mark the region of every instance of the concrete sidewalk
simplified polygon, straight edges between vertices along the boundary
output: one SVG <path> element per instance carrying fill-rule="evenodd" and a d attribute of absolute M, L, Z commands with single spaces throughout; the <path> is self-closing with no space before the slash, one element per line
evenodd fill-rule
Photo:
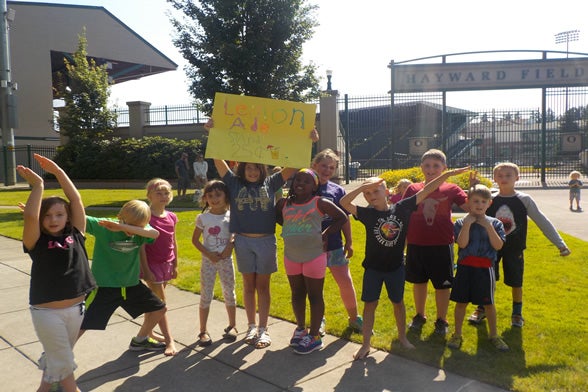
<path fill-rule="evenodd" d="M 215 342 L 207 349 L 196 346 L 198 304 L 200 296 L 171 287 L 167 288 L 169 297 L 169 318 L 180 353 L 174 357 L 166 357 L 160 353 L 127 351 L 130 338 L 136 334 L 143 318 L 132 321 L 122 310 L 113 316 L 106 331 L 88 331 L 80 340 L 75 349 L 76 360 L 79 366 L 75 373 L 80 387 L 83 391 L 236 391 L 376 391 L 391 390 L 416 391 L 501 391 L 501 389 L 380 351 L 375 351 L 364 361 L 351 361 L 359 345 L 328 335 L 324 338 L 325 348 L 306 356 L 295 355 L 287 344 L 295 324 L 271 317 L 269 328 L 273 342 L 268 349 L 257 350 L 242 342 L 246 321 L 244 310 L 239 308 L 237 314 L 238 328 L 241 332 L 236 342 L 228 344 L 218 340 L 226 323 L 226 312 L 223 304 L 217 301 L 212 304 L 209 322 L 211 336 Z M 41 374 L 37 367 L 37 360 L 42 350 L 33 328 L 28 307 L 28 296 L 30 259 L 23 253 L 21 242 L 0 236 L 0 366 L 3 372 L 1 391 L 34 391 L 38 386 Z"/>
<path fill-rule="evenodd" d="M 210 332 L 214 342 L 209 348 L 196 347 L 199 296 L 170 286 L 167 290 L 169 297 L 169 318 L 180 353 L 176 357 L 168 358 L 159 353 L 127 351 L 130 338 L 136 334 L 143 319 L 131 320 L 122 310 L 113 316 L 106 331 L 88 331 L 74 349 L 79 367 L 75 373 L 82 391 L 174 391 L 213 390 L 217 392 L 240 390 L 245 391 L 379 391 L 388 390 L 421 391 L 500 391 L 501 389 L 380 351 L 375 351 L 364 361 L 352 361 L 352 356 L 359 345 L 328 335 L 324 338 L 325 348 L 307 356 L 294 355 L 288 345 L 294 324 L 270 317 L 269 329 L 273 342 L 269 349 L 257 350 L 241 342 L 247 319 L 243 309 L 238 308 L 237 321 L 240 336 L 236 342 L 228 344 L 219 340 L 226 325 L 226 313 L 223 303 L 216 301 L 212 304 L 209 320 Z M 32 326 L 28 305 L 30 259 L 22 250 L 21 242 L 0 236 L 0 348 L 0 367 L 2 371 L 2 391 L 28 391 L 37 389 L 41 374 L 37 367 L 37 360 L 42 350 Z M 541 209 L 552 221 L 559 230 L 588 241 L 588 227 L 585 213 L 569 212 L 567 189 L 521 189 L 533 197 Z"/>

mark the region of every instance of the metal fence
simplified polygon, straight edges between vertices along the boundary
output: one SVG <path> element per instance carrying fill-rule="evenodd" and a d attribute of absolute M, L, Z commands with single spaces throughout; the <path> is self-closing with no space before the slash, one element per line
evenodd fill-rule
<path fill-rule="evenodd" d="M 341 132 L 349 147 L 350 165 L 360 166 L 356 173 L 359 178 L 377 175 L 387 170 L 419 166 L 422 153 L 431 148 L 438 148 L 446 152 L 449 167 L 469 165 L 475 167 L 485 175 L 491 176 L 491 169 L 497 162 L 508 161 L 519 164 L 522 176 L 566 177 L 572 169 L 587 173 L 588 153 L 583 150 L 588 147 L 588 88 L 551 88 L 545 90 L 546 113 L 538 109 L 513 108 L 502 110 L 471 111 L 444 105 L 442 93 L 395 94 L 393 106 L 390 95 L 363 97 L 341 97 L 339 101 Z"/>
<path fill-rule="evenodd" d="M 147 125 L 163 125 L 186 124 L 199 124 L 208 121 L 209 117 L 193 105 L 166 105 L 162 106 L 152 106 L 146 109 L 144 114 L 147 121 Z M 115 110 L 118 126 L 129 126 L 130 122 L 128 109 L 124 109 L 120 110 Z"/>
<path fill-rule="evenodd" d="M 55 156 L 57 147 L 53 146 L 41 146 L 27 145 L 25 146 L 18 146 L 14 147 L 14 153 L 16 165 L 23 165 L 32 168 L 37 173 L 42 173 L 41 168 L 37 161 L 33 158 L 33 154 L 36 153 L 51 158 Z M 0 174 L 2 182 L 4 183 L 8 177 L 8 160 L 11 158 L 12 152 L 4 145 L 0 151 Z M 21 179 L 17 179 L 18 183 Z"/>

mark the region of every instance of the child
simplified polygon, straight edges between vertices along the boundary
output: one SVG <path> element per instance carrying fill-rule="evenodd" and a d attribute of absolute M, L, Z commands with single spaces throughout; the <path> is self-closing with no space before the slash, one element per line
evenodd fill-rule
<path fill-rule="evenodd" d="M 581 176 L 581 173 L 577 171 L 572 171 L 569 176 L 570 180 L 568 184 L 569 186 L 569 193 L 570 211 L 574 211 L 573 206 L 573 201 L 576 200 L 576 212 L 582 212 L 582 208 L 580 207 L 581 193 L 581 189 L 583 185 L 582 181 L 580 180 Z"/>
<path fill-rule="evenodd" d="M 221 180 L 229 187 L 230 203 L 230 231 L 235 235 L 234 243 L 237 266 L 243 277 L 243 300 L 248 322 L 248 328 L 243 341 L 261 349 L 272 344 L 267 328 L 271 298 L 270 291 L 270 282 L 271 274 L 277 271 L 277 249 L 275 231 L 274 197 L 276 192 L 297 169 L 287 168 L 268 176 L 266 165 L 258 163 L 238 162 L 236 168 L 231 170 L 224 160 L 215 159 L 214 163 Z M 313 141 L 318 141 L 318 133 L 314 129 L 310 136 Z M 204 127 L 208 130 L 215 126 L 211 118 Z M 259 321 L 256 325 L 256 308 L 259 314 Z"/>
<path fill-rule="evenodd" d="M 370 178 L 360 186 L 343 197 L 340 202 L 343 208 L 348 211 L 366 227 L 366 237 L 365 256 L 362 264 L 364 270 L 361 300 L 364 302 L 363 321 L 363 344 L 354 356 L 355 360 L 364 358 L 369 354 L 371 337 L 375 320 L 375 314 L 383 283 L 388 291 L 388 296 L 393 305 L 399 340 L 403 347 L 410 349 L 414 347 L 406 337 L 406 313 L 403 299 L 405 275 L 404 260 L 404 248 L 407 230 L 409 226 L 410 217 L 420 203 L 449 177 L 465 172 L 469 168 L 463 168 L 445 172 L 435 179 L 430 181 L 416 194 L 401 201 L 394 205 L 388 205 L 388 190 L 384 180 L 376 177 Z M 361 207 L 351 203 L 361 192 L 368 203 L 370 207 Z"/>
<path fill-rule="evenodd" d="M 178 220 L 176 214 L 165 209 L 173 199 L 172 187 L 169 182 L 160 178 L 154 178 L 147 183 L 146 187 L 151 213 L 149 225 L 160 233 L 157 239 L 152 243 L 144 245 L 141 249 L 141 269 L 142 277 L 149 287 L 162 301 L 166 303 L 165 289 L 168 281 L 177 277 L 177 242 L 175 236 L 175 230 Z M 165 356 L 173 356 L 178 353 L 170 331 L 167 316 L 164 314 L 159 322 L 159 326 L 164 338 L 156 337 L 151 331 L 150 336 L 155 339 L 166 343 L 166 348 L 164 352 Z"/>
<path fill-rule="evenodd" d="M 49 391 L 53 383 L 59 383 L 63 391 L 72 392 L 78 390 L 73 372 L 76 367 L 73 350 L 84 314 L 84 302 L 86 295 L 94 289 L 96 284 L 91 273 L 85 246 L 85 239 L 84 235 L 86 226 L 84 207 L 79 193 L 67 175 L 54 161 L 34 153 L 35 160 L 40 164 L 41 168 L 55 176 L 69 202 L 57 196 L 42 199 L 44 187 L 44 180 L 29 168 L 18 165 L 16 171 L 31 185 L 31 192 L 23 209 L 24 226 L 23 233 L 23 244 L 24 252 L 29 254 L 32 260 L 29 299 L 31 316 L 35 330 L 44 350 L 44 354 L 39 361 L 39 366 L 43 371 L 42 379 L 38 391 Z"/>
<path fill-rule="evenodd" d="M 358 332 L 362 332 L 363 320 L 358 314 L 356 293 L 349 267 L 349 261 L 353 254 L 351 228 L 350 220 L 346 220 L 340 231 L 332 232 L 327 239 L 327 266 L 330 270 L 339 288 L 340 295 L 348 315 L 348 326 Z M 339 164 L 339 157 L 332 149 L 326 149 L 316 154 L 312 162 L 312 168 L 317 174 L 319 178 L 319 186 L 317 195 L 331 201 L 340 208 L 340 200 L 346 193 L 344 188 L 329 180 L 335 173 Z M 328 215 L 322 225 L 323 231 L 333 222 Z M 322 321 L 320 333 L 324 336 L 324 320 Z M 345 238 L 345 244 L 343 244 L 341 232 Z"/>
<path fill-rule="evenodd" d="M 86 216 L 87 232 L 95 236 L 95 242 L 92 266 L 92 271 L 99 287 L 88 298 L 88 306 L 80 332 L 80 337 L 87 329 L 96 330 L 104 330 L 112 314 L 120 305 L 133 319 L 145 313 L 145 319 L 137 336 L 131 339 L 129 349 L 133 351 L 148 350 L 163 350 L 167 345 L 148 336 L 166 312 L 166 304 L 140 281 L 140 263 L 139 248 L 144 244 L 153 242 L 160 234 L 148 225 L 151 213 L 149 206 L 141 200 L 131 200 L 123 205 L 118 215 L 118 220 Z"/>
<path fill-rule="evenodd" d="M 194 177 L 195 185 L 195 191 L 193 199 L 194 203 L 197 201 L 201 193 L 202 189 L 208 180 L 207 178 L 208 166 L 208 162 L 205 161 L 202 154 L 198 153 L 196 157 L 196 161 L 193 162 Z"/>
<path fill-rule="evenodd" d="M 201 293 L 199 310 L 200 330 L 198 337 L 200 346 L 208 346 L 213 342 L 207 330 L 207 322 L 217 272 L 219 276 L 229 321 L 229 325 L 224 331 L 223 338 L 229 341 L 233 341 L 237 338 L 236 318 L 235 276 L 232 257 L 233 243 L 233 237 L 229 230 L 229 189 L 222 181 L 212 180 L 206 184 L 203 190 L 202 201 L 204 209 L 202 214 L 198 215 L 196 219 L 196 226 L 193 233 L 192 242 L 197 249 L 202 253 L 202 262 L 200 274 L 201 278 Z"/>
<path fill-rule="evenodd" d="M 456 221 L 455 228 L 456 243 L 458 244 L 458 262 L 456 274 L 453 283 L 450 299 L 456 302 L 454 314 L 455 331 L 448 343 L 448 348 L 459 349 L 462 343 L 462 327 L 468 302 L 470 302 L 483 306 L 488 319 L 490 338 L 493 345 L 500 351 L 506 351 L 510 348 L 497 333 L 496 310 L 494 303 L 495 279 L 493 264 L 496 259 L 497 251 L 501 249 L 506 237 L 503 224 L 500 220 L 485 215 L 487 209 L 492 203 L 492 196 L 490 190 L 483 185 L 479 184 L 471 188 L 468 194 L 469 213 L 463 218 Z"/>
<path fill-rule="evenodd" d="M 316 173 L 309 169 L 302 169 L 294 176 L 288 198 L 280 200 L 276 206 L 276 219 L 279 224 L 283 225 L 282 234 L 284 241 L 284 263 L 292 294 L 292 305 L 297 325 L 290 343 L 296 354 L 308 354 L 323 347 L 322 341 L 319 330 L 324 313 L 323 287 L 327 263 L 327 256 L 323 248 L 323 242 L 329 234 L 340 231 L 343 224 L 348 220 L 346 214 L 332 202 L 315 195 L 319 185 L 319 179 Z M 305 320 L 307 296 L 310 304 L 310 329 L 307 333 Z M 322 223 L 326 214 L 330 217 L 330 223 L 326 229 L 322 230 Z"/>
<path fill-rule="evenodd" d="M 413 291 L 416 313 L 408 327 L 419 333 L 427 320 L 425 310 L 428 281 L 430 280 L 435 289 L 436 319 L 434 326 L 435 333 L 445 336 L 448 328 L 447 317 L 451 284 L 453 277 L 453 222 L 451 218 L 451 206 L 455 203 L 467 212 L 466 194 L 458 185 L 442 182 L 418 207 L 417 211 L 411 216 L 407 237 L 406 281 L 413 283 Z M 425 152 L 421 158 L 421 169 L 425 178 L 425 182 L 410 184 L 404 194 L 404 198 L 414 195 L 428 183 L 439 176 L 447 168 L 445 155 L 441 150 L 432 149 Z"/>
<path fill-rule="evenodd" d="M 503 222 L 506 235 L 506 241 L 503 247 L 498 253 L 495 267 L 496 281 L 499 277 L 499 262 L 503 260 L 504 283 L 512 288 L 512 295 L 513 305 L 511 321 L 511 326 L 521 327 L 525 324 L 522 315 L 522 309 L 524 260 L 523 253 L 526 246 L 528 217 L 534 221 L 544 234 L 559 250 L 561 256 L 568 256 L 571 252 L 549 219 L 540 211 L 535 202 L 530 196 L 516 190 L 514 185 L 519 178 L 519 168 L 515 163 L 506 162 L 497 164 L 493 170 L 494 182 L 499 186 L 499 193 L 493 199 L 492 205 L 487 210 L 487 215 L 495 217 Z M 478 324 L 486 317 L 483 308 L 478 307 L 468 319 L 470 323 Z"/>
<path fill-rule="evenodd" d="M 389 202 L 392 204 L 394 204 L 401 200 L 404 193 L 408 187 L 408 186 L 412 184 L 412 181 L 408 179 L 400 179 L 394 187 L 391 194 L 390 193 Z"/>

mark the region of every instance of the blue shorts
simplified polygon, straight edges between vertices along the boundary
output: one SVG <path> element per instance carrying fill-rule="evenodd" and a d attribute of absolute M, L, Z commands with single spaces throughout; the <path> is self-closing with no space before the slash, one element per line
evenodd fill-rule
<path fill-rule="evenodd" d="M 405 280 L 405 271 L 404 266 L 401 266 L 394 271 L 386 272 L 378 271 L 371 269 L 364 269 L 361 300 L 364 302 L 370 302 L 379 301 L 382 287 L 385 284 L 388 294 L 388 298 L 394 303 L 401 303 L 403 300 Z"/>
<path fill-rule="evenodd" d="M 339 248 L 327 252 L 327 267 L 340 266 L 342 266 L 349 265 L 350 260 L 345 257 L 344 249 L 343 248 Z"/>
<path fill-rule="evenodd" d="M 249 237 L 237 234 L 235 236 L 235 252 L 238 271 L 243 274 L 246 273 L 271 274 L 277 271 L 277 246 L 275 234 L 271 234 L 260 237 Z"/>

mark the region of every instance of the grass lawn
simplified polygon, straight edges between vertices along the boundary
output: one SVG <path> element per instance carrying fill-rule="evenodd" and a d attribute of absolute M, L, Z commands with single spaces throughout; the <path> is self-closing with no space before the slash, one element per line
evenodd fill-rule
<path fill-rule="evenodd" d="M 390 302 L 382 299 L 376 315 L 375 334 L 371 342 L 374 347 L 423 363 L 508 389 L 519 391 L 575 391 L 588 390 L 588 346 L 586 328 L 588 324 L 588 313 L 584 310 L 583 301 L 588 293 L 588 247 L 586 242 L 564 234 L 564 238 L 573 253 L 567 258 L 560 257 L 558 252 L 531 221 L 529 226 L 528 247 L 525 253 L 526 262 L 523 313 L 527 322 L 523 329 L 510 327 L 511 297 L 510 289 L 499 280 L 496 295 L 499 332 L 512 349 L 504 354 L 495 350 L 489 342 L 486 322 L 477 327 L 464 325 L 464 344 L 459 352 L 445 348 L 445 340 L 433 334 L 433 322 L 427 322 L 420 336 L 409 334 L 409 338 L 418 349 L 409 351 L 402 349 L 396 339 L 397 334 Z M 191 243 L 195 217 L 199 211 L 189 199 L 173 201 L 176 207 L 193 207 L 189 211 L 176 211 L 180 220 L 177 227 L 180 261 L 178 278 L 172 283 L 181 289 L 199 292 L 199 277 L 200 255 Z M 89 215 L 115 217 L 118 207 L 131 198 L 144 198 L 145 190 L 81 190 Z M 340 299 L 337 285 L 327 272 L 325 292 L 327 327 L 329 333 L 357 342 L 361 341 L 361 336 L 347 329 L 346 313 Z M 283 252 L 282 241 L 278 239 L 279 270 L 272 278 L 272 316 L 294 321 L 290 303 L 290 290 L 281 261 Z M 352 218 L 355 255 L 352 259 L 351 270 L 359 298 L 363 270 L 361 264 L 365 243 L 363 226 Z M 22 218 L 18 209 L 0 209 L 0 235 L 20 239 L 22 235 Z M 0 205 L 14 205 L 19 201 L 25 202 L 29 191 L 0 191 Z M 405 294 L 407 321 L 415 314 L 412 296 L 412 285 L 406 284 Z M 434 293 L 430 288 L 427 309 L 428 317 L 434 317 Z M 237 278 L 238 303 L 242 306 L 242 292 L 241 279 Z M 89 236 L 87 243 L 89 254 L 93 249 L 93 237 Z M 451 334 L 453 320 L 453 307 L 451 304 L 449 318 Z M 221 299 L 220 286 L 217 284 L 215 296 Z M 47 194 L 60 194 L 51 189 Z M 98 208 L 106 205 L 113 208 Z"/>

